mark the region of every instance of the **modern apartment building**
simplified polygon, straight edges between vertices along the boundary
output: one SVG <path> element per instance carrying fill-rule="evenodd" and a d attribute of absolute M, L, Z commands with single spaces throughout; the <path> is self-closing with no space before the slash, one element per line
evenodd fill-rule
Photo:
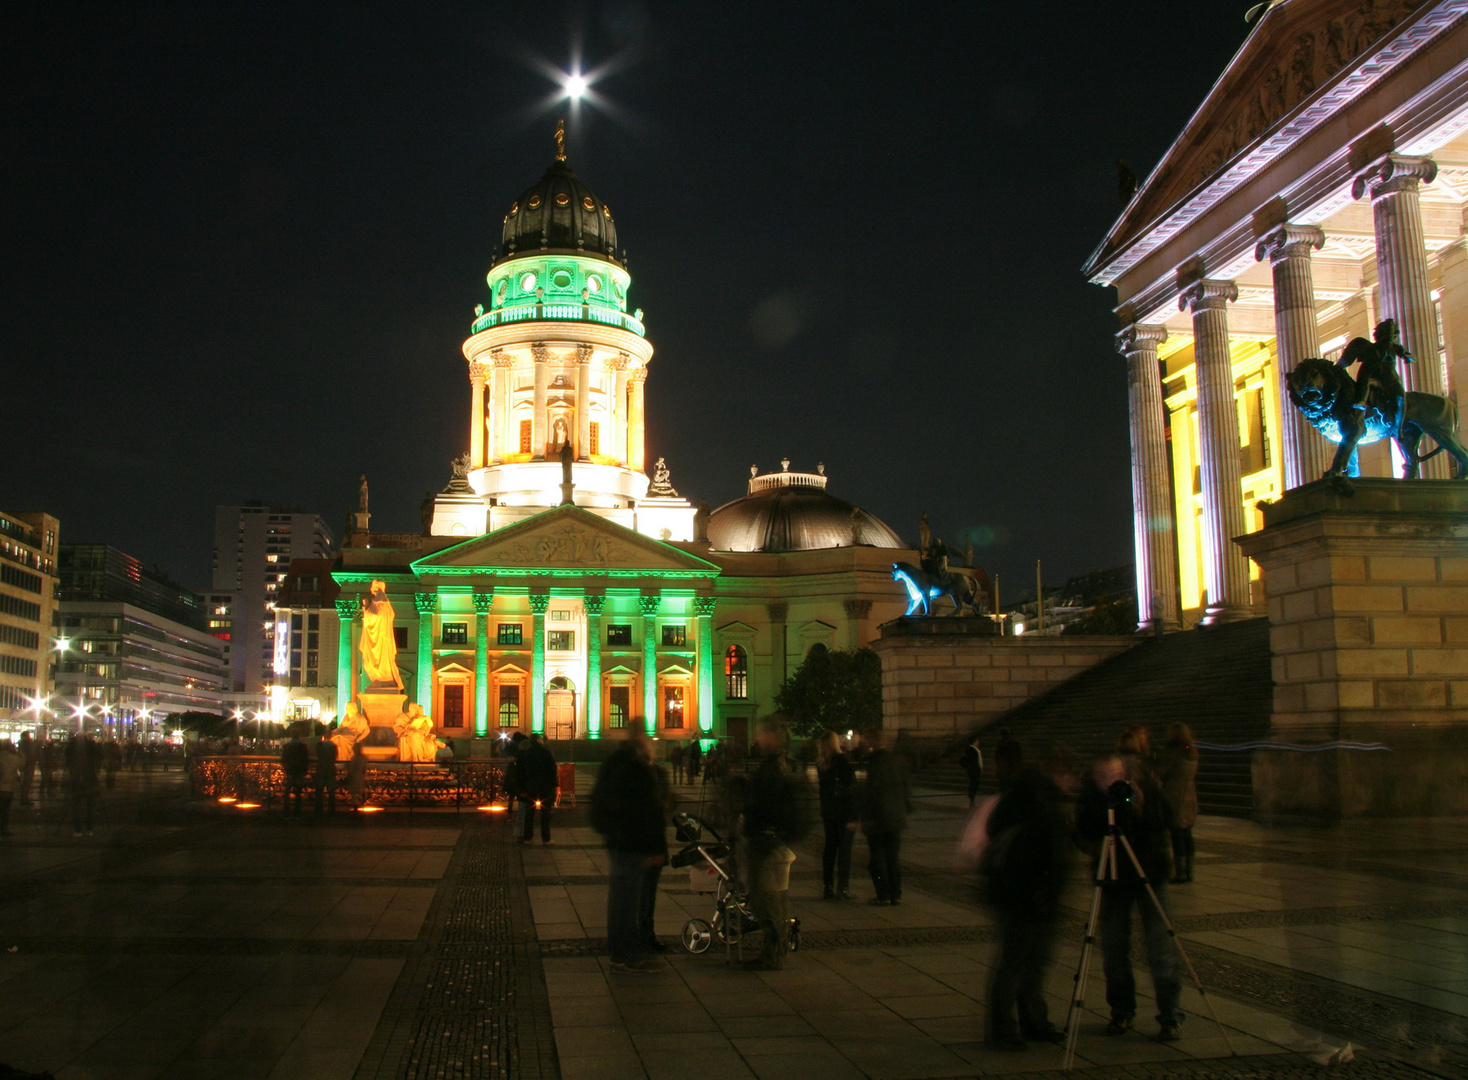
<path fill-rule="evenodd" d="M 49 658 L 52 647 L 52 623 L 54 612 L 59 522 L 46 513 L 0 513 L 0 732 L 38 724 L 52 686 Z"/>

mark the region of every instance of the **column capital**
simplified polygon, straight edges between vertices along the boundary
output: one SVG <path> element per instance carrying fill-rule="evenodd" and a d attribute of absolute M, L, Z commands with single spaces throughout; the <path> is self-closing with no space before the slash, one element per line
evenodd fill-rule
<path fill-rule="evenodd" d="M 586 594 L 583 598 L 583 607 L 589 617 L 598 617 L 602 615 L 607 597 L 603 594 Z"/>
<path fill-rule="evenodd" d="M 340 620 L 351 620 L 356 616 L 359 605 L 358 598 L 354 596 L 339 596 L 335 601 L 335 607 Z"/>
<path fill-rule="evenodd" d="M 514 357 L 505 353 L 501 349 L 492 350 L 491 359 L 494 367 L 500 369 L 507 369 L 512 367 L 514 363 Z"/>
<path fill-rule="evenodd" d="M 616 355 L 609 357 L 606 361 L 606 366 L 610 369 L 616 371 L 623 371 L 627 369 L 630 361 L 630 357 L 626 352 L 618 351 Z"/>
<path fill-rule="evenodd" d="M 772 621 L 779 623 L 783 623 L 788 616 L 789 606 L 788 602 L 782 601 L 772 601 L 767 604 L 767 612 Z"/>
<path fill-rule="evenodd" d="M 849 619 L 859 619 L 868 617 L 874 602 L 868 599 L 848 599 L 843 602 L 844 611 Z"/>
<path fill-rule="evenodd" d="M 414 600 L 415 606 L 420 615 L 433 613 L 437 610 L 438 602 L 438 595 L 436 591 L 420 591 L 414 593 Z"/>
<path fill-rule="evenodd" d="M 1185 310 L 1195 313 L 1206 310 L 1223 310 L 1229 302 L 1237 301 L 1238 291 L 1235 281 L 1203 278 L 1183 286 L 1179 296 L 1179 311 Z"/>
<path fill-rule="evenodd" d="M 579 365 L 589 365 L 593 354 L 593 347 L 589 344 L 581 343 L 577 345 L 576 354 L 576 360 Z"/>
<path fill-rule="evenodd" d="M 1256 261 L 1261 261 L 1267 256 L 1272 263 L 1294 258 L 1308 258 L 1312 250 L 1322 249 L 1324 242 L 1324 231 L 1317 226 L 1282 223 L 1271 229 L 1259 238 L 1255 250 Z"/>
<path fill-rule="evenodd" d="M 717 598 L 710 596 L 699 596 L 693 598 L 693 603 L 695 614 L 699 617 L 710 617 L 713 615 L 717 605 Z"/>
<path fill-rule="evenodd" d="M 548 360 L 548 349 L 546 345 L 542 343 L 536 343 L 531 345 L 531 350 L 533 359 L 537 364 L 547 362 Z"/>
<path fill-rule="evenodd" d="M 1416 190 L 1419 182 L 1432 183 L 1435 179 L 1438 171 L 1436 162 L 1428 157 L 1411 157 L 1388 152 L 1357 173 L 1352 184 L 1352 197 L 1359 200 L 1369 190 L 1373 200 L 1383 195 L 1405 190 Z"/>
<path fill-rule="evenodd" d="M 539 616 L 543 616 L 548 609 L 551 599 L 549 593 L 532 593 L 528 595 L 529 604 L 533 614 Z"/>
<path fill-rule="evenodd" d="M 1150 350 L 1155 351 L 1156 347 L 1167 340 L 1168 332 L 1165 326 L 1158 324 L 1131 323 L 1115 335 L 1116 348 L 1122 355 L 1129 355 L 1139 351 Z"/>
<path fill-rule="evenodd" d="M 482 362 L 474 361 L 469 361 L 469 373 L 471 382 L 482 385 L 488 377 L 491 371 L 491 366 Z"/>
<path fill-rule="evenodd" d="M 662 598 L 660 594 L 654 594 L 652 595 L 643 595 L 639 596 L 639 608 L 640 612 L 643 617 L 651 617 L 656 615 L 660 608 Z"/>
<path fill-rule="evenodd" d="M 486 589 L 476 589 L 472 597 L 475 610 L 477 614 L 487 614 L 491 611 L 494 601 L 494 591 L 492 585 Z"/>
<path fill-rule="evenodd" d="M 638 383 L 646 381 L 647 376 L 647 368 L 643 366 L 629 368 L 627 375 L 630 382 Z"/>

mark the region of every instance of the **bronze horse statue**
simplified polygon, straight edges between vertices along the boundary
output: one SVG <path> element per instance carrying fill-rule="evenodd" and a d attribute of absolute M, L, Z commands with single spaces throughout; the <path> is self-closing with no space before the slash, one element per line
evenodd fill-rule
<path fill-rule="evenodd" d="M 906 562 L 892 563 L 892 578 L 903 583 L 909 597 L 909 606 L 904 615 L 912 616 L 920 610 L 923 617 L 932 615 L 932 601 L 946 595 L 955 608 L 949 615 L 962 615 L 966 606 L 978 614 L 980 599 L 978 583 L 971 577 L 947 571 L 935 573 Z"/>
<path fill-rule="evenodd" d="M 1357 448 L 1387 438 L 1395 439 L 1405 462 L 1404 479 L 1417 478 L 1420 463 L 1444 451 L 1458 462 L 1458 478 L 1468 478 L 1468 452 L 1457 437 L 1457 406 L 1446 397 L 1418 392 L 1406 392 L 1400 414 L 1402 422 L 1395 429 L 1398 412 L 1395 397 L 1374 387 L 1366 398 L 1364 410 L 1355 407 L 1356 382 L 1343 368 L 1321 358 L 1307 358 L 1288 374 L 1286 381 L 1291 400 L 1308 422 L 1326 439 L 1339 445 L 1333 461 L 1325 476 L 1360 476 Z M 1424 434 L 1437 442 L 1437 448 L 1421 456 L 1417 451 Z"/>

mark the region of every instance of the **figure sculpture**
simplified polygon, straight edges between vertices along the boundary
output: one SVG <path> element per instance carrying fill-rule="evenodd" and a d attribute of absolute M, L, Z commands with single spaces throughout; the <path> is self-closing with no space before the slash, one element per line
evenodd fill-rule
<path fill-rule="evenodd" d="M 1325 477 L 1360 476 L 1358 448 L 1389 437 L 1395 440 L 1405 462 L 1403 479 L 1417 478 L 1421 462 L 1445 451 L 1458 462 L 1458 478 L 1468 477 L 1468 452 L 1457 437 L 1457 407 L 1450 399 L 1437 395 L 1404 391 L 1393 364 L 1396 358 L 1410 359 L 1396 339 L 1395 321 L 1385 319 L 1376 329 L 1373 343 L 1359 337 L 1350 342 L 1336 364 L 1319 358 L 1304 359 L 1285 379 L 1293 404 L 1314 428 L 1339 447 Z M 1431 437 L 1439 446 L 1423 456 L 1417 453 L 1423 435 Z M 1359 360 L 1361 364 L 1356 380 L 1344 369 Z"/>
<path fill-rule="evenodd" d="M 356 746 L 367 738 L 371 731 L 369 723 L 355 700 L 348 703 L 345 707 L 342 718 L 330 737 L 330 741 L 335 744 L 338 752 L 338 760 L 345 762 L 350 760 L 354 755 Z"/>
<path fill-rule="evenodd" d="M 396 660 L 397 647 L 394 632 L 394 609 L 387 597 L 385 582 L 375 579 L 370 585 L 370 596 L 362 600 L 361 615 L 362 626 L 359 647 L 362 670 L 372 688 L 387 688 L 402 689 L 403 684 Z"/>
<path fill-rule="evenodd" d="M 565 447 L 569 443 L 567 426 L 563 417 L 557 417 L 554 422 L 553 428 L 552 439 L 553 444 L 559 448 Z"/>
<path fill-rule="evenodd" d="M 421 706 L 416 702 L 408 705 L 406 713 L 399 716 L 393 723 L 393 729 L 398 738 L 399 762 L 435 762 L 440 743 L 433 733 L 434 726 L 430 717 L 425 714 Z"/>
<path fill-rule="evenodd" d="M 952 616 L 963 615 L 965 607 L 980 615 L 981 594 L 976 579 L 946 570 L 935 573 L 906 562 L 892 563 L 892 578 L 903 583 L 909 598 L 909 605 L 905 615 L 910 616 L 920 613 L 924 618 L 933 614 L 933 601 L 946 595 L 953 605 Z"/>
<path fill-rule="evenodd" d="M 653 476 L 648 491 L 649 496 L 664 497 L 677 497 L 677 493 L 671 484 L 670 472 L 663 457 L 659 457 L 655 463 Z"/>

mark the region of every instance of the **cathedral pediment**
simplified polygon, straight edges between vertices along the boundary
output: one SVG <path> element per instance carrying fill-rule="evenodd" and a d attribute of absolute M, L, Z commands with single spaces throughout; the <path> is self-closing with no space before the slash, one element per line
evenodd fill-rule
<path fill-rule="evenodd" d="M 1232 186 L 1334 113 L 1380 76 L 1375 60 L 1366 65 L 1357 62 L 1408 22 L 1421 23 L 1413 40 L 1387 50 L 1404 55 L 1444 28 L 1433 10 L 1444 5 L 1434 0 L 1290 0 L 1277 4 L 1265 14 L 1195 114 L 1134 197 L 1084 269 L 1089 278 L 1110 281 L 1125 268 L 1124 250 L 1197 198 L 1199 192 L 1230 176 Z"/>
<path fill-rule="evenodd" d="M 562 506 L 418 560 L 412 566 L 417 575 L 507 571 L 526 573 L 573 570 L 616 575 L 659 574 L 678 576 L 715 577 L 721 572 L 715 565 L 574 506 Z"/>

